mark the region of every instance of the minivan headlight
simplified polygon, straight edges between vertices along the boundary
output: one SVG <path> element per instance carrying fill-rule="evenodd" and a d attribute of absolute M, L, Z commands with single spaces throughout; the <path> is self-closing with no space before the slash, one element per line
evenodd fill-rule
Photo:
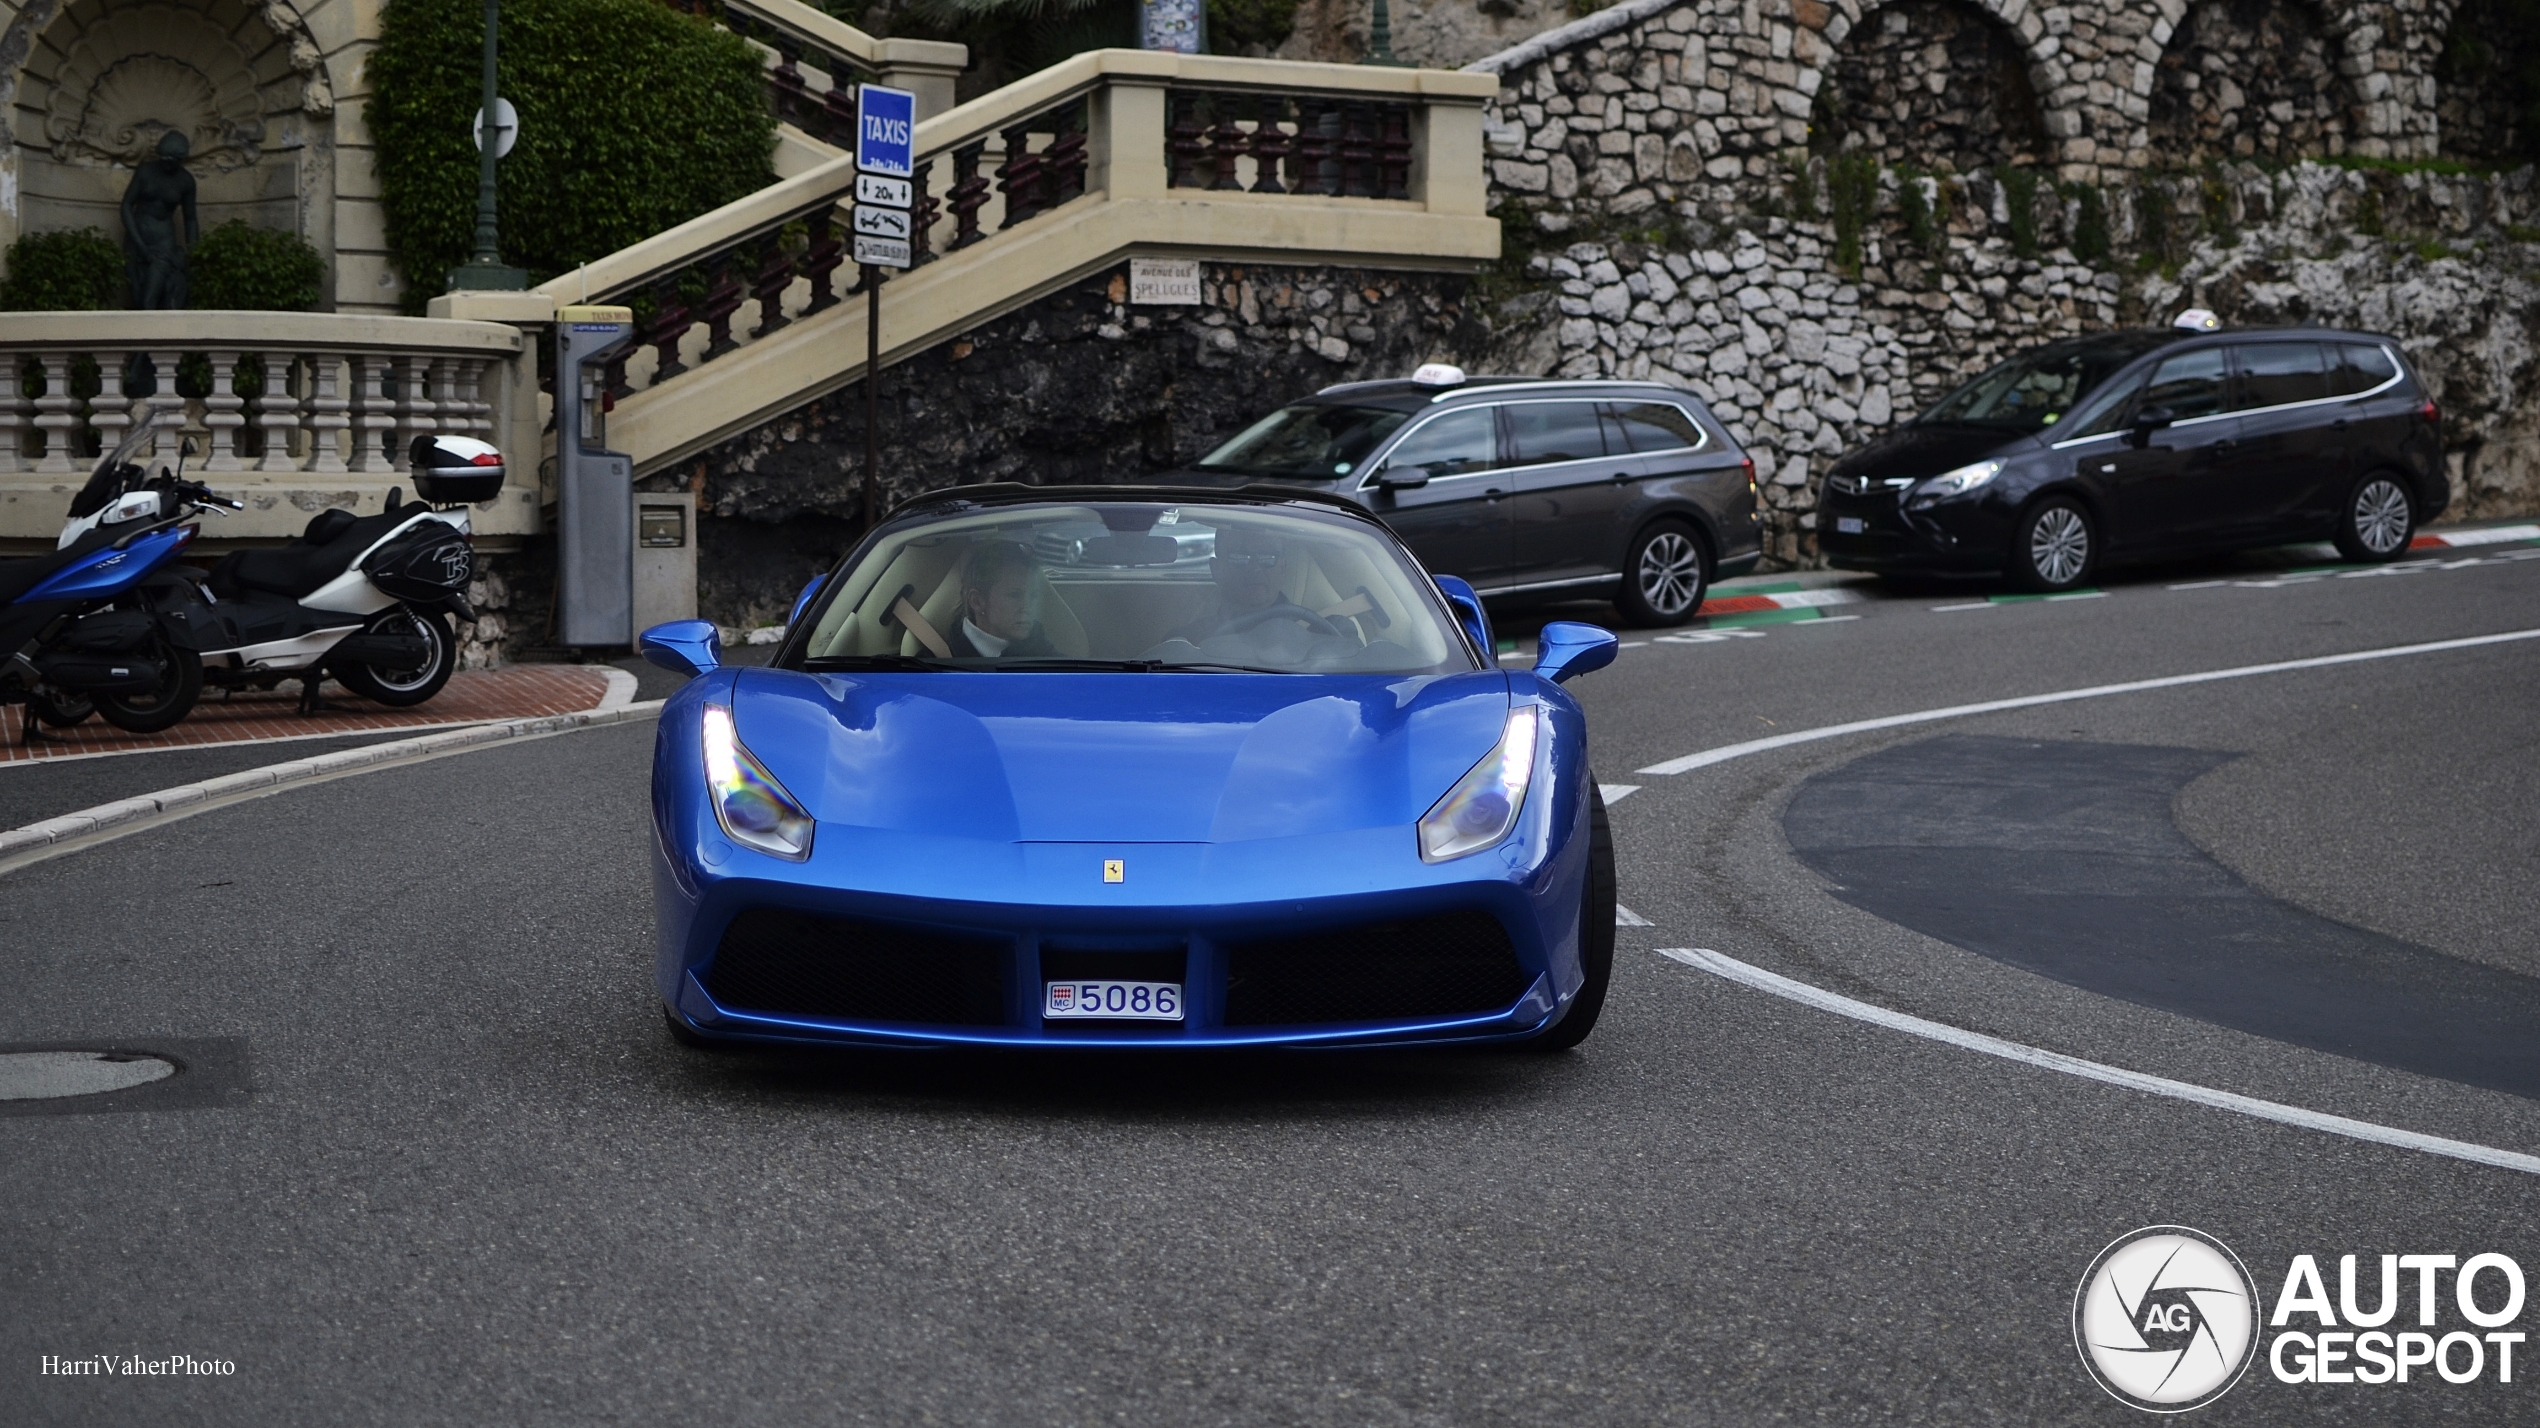
<path fill-rule="evenodd" d="M 1540 710 L 1530 703 L 1510 709 L 1499 744 L 1463 776 L 1418 822 L 1421 857 L 1427 863 L 1445 862 L 1498 845 L 1512 829 L 1523 804 L 1535 760 Z"/>
<path fill-rule="evenodd" d="M 703 711 L 702 738 L 708 794 L 721 828 L 734 842 L 775 857 L 797 862 L 806 860 L 813 844 L 814 820 L 738 739 L 730 707 L 708 702 Z"/>
<path fill-rule="evenodd" d="M 1960 467 L 1925 480 L 1913 489 L 1908 499 L 1909 507 L 1918 508 L 1977 489 L 1992 480 L 2007 464 L 2001 460 L 1987 460 Z"/>

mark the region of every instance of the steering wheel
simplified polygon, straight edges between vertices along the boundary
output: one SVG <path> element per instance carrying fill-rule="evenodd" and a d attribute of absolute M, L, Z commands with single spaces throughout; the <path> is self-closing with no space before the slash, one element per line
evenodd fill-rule
<path fill-rule="evenodd" d="M 1264 609 L 1234 618 L 1221 628 L 1221 633 L 1240 633 L 1273 618 L 1289 618 L 1302 622 L 1324 634 L 1340 638 L 1341 632 L 1328 619 L 1308 609 L 1282 600 Z"/>

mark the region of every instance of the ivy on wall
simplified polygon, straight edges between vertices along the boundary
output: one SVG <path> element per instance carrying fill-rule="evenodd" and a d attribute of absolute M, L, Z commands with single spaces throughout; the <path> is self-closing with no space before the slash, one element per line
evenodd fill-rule
<path fill-rule="evenodd" d="M 501 257 L 540 282 L 737 199 L 770 182 L 773 133 L 758 54 L 735 35 L 650 0 L 505 0 L 501 12 L 499 90 L 520 113 L 520 136 L 497 172 Z M 472 128 L 479 99 L 483 9 L 480 0 L 393 0 L 383 13 L 380 45 L 367 64 L 373 95 L 368 108 L 390 245 L 408 279 L 408 305 L 417 311 L 473 251 L 479 166 Z"/>

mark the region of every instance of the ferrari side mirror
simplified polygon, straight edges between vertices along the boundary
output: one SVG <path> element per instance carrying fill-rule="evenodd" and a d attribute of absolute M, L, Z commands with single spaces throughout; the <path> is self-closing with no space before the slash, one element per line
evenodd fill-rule
<path fill-rule="evenodd" d="M 643 631 L 638 640 L 639 650 L 647 661 L 657 666 L 691 676 L 706 674 L 720 666 L 720 643 L 717 628 L 711 621 L 683 620 L 663 623 Z"/>
<path fill-rule="evenodd" d="M 1605 667 L 1612 663 L 1619 649 L 1619 641 L 1614 634 L 1600 627 L 1579 622 L 1555 621 L 1546 624 L 1538 635 L 1539 649 L 1533 672 L 1556 683 Z"/>

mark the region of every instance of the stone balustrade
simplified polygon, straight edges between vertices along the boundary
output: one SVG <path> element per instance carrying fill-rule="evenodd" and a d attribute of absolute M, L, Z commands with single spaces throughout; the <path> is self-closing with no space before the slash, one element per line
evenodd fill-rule
<path fill-rule="evenodd" d="M 0 335 L 0 538 L 48 537 L 57 530 L 67 501 L 104 451 L 114 448 L 138 424 L 158 429 L 145 451 L 154 464 L 174 465 L 182 439 L 194 438 L 197 454 L 187 465 L 217 489 L 250 501 L 246 520 L 223 523 L 220 536 L 296 534 L 293 512 L 378 501 L 405 478 L 405 452 L 417 435 L 458 432 L 509 447 L 537 439 L 535 382 L 523 379 L 528 342 L 519 328 L 494 323 L 343 315 L 189 311 L 13 314 Z M 536 526 L 535 479 L 515 474 L 516 486 L 486 512 L 496 525 Z M 534 443 L 514 467 L 535 470 Z"/>

